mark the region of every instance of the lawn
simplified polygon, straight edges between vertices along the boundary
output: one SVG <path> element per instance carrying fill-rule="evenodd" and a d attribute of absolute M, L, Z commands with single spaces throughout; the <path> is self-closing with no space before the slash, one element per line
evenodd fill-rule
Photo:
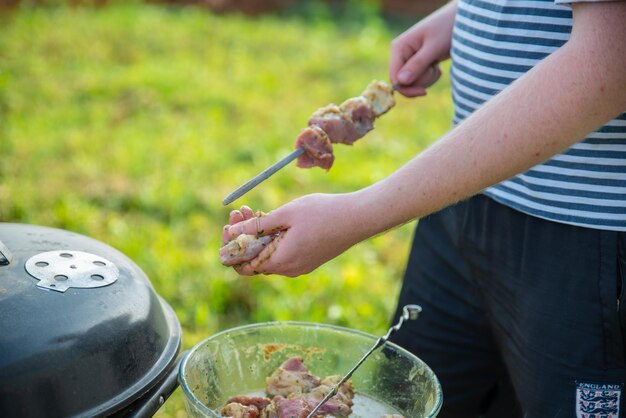
<path fill-rule="evenodd" d="M 335 146 L 336 161 L 329 173 L 319 169 L 302 170 L 290 165 L 238 201 L 224 208 L 220 202 L 227 193 L 291 151 L 296 136 L 315 108 L 359 94 L 372 79 L 386 79 L 390 41 L 407 26 L 387 22 L 367 7 L 338 15 L 320 5 L 278 16 L 250 17 L 212 14 L 199 8 L 174 8 L 121 1 L 102 8 L 22 7 L 0 18 L 0 221 L 45 225 L 82 233 L 113 246 L 134 260 L 147 273 L 156 291 L 174 308 L 183 328 L 184 349 L 215 332 L 248 323 L 277 320 L 297 320 L 337 324 L 380 335 L 388 328 L 415 223 L 408 224 L 362 243 L 308 275 L 295 279 L 275 276 L 244 278 L 218 263 L 221 229 L 231 210 L 243 204 L 266 212 L 302 194 L 317 192 L 335 193 L 358 189 L 384 178 L 447 130 L 451 116 L 447 76 L 423 98 L 412 100 L 398 98 L 397 107 L 377 121 L 376 129 L 353 146 Z M 178 390 L 158 416 L 185 416 L 184 407 Z"/>

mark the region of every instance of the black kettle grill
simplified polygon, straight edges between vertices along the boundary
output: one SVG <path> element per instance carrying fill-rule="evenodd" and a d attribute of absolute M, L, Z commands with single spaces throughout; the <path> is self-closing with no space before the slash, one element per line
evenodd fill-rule
<path fill-rule="evenodd" d="M 22 224 L 0 223 L 0 417 L 47 417 L 152 416 L 177 386 L 177 376 L 181 338 L 180 325 L 171 307 L 158 296 L 143 271 L 123 254 L 107 245 L 82 235 L 58 229 Z"/>

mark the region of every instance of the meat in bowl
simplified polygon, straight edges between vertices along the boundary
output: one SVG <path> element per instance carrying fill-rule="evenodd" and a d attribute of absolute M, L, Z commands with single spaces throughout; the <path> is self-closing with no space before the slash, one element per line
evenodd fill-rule
<path fill-rule="evenodd" d="M 230 398 L 227 403 L 220 411 L 221 417 L 236 418 L 306 418 L 327 394 L 332 391 L 335 386 L 341 379 L 341 375 L 331 375 L 323 379 L 310 373 L 303 361 L 302 357 L 295 356 L 288 359 L 266 379 L 265 393 L 260 396 L 254 395 L 240 395 Z M 316 418 L 326 417 L 343 418 L 352 416 L 355 396 L 355 390 L 349 379 L 339 389 L 336 395 L 330 398 L 315 415 Z M 379 415 L 367 415 L 367 418 L 405 418 L 401 415 L 392 413 Z"/>

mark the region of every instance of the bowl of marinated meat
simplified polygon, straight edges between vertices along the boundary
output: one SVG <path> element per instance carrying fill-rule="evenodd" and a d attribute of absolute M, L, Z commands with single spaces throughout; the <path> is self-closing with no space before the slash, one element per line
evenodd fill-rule
<path fill-rule="evenodd" d="M 179 381 L 186 398 L 188 411 L 191 417 L 232 418 L 306 418 L 318 407 L 314 418 L 418 418 L 435 417 L 441 408 L 443 398 L 439 381 L 433 372 L 422 360 L 393 343 L 387 342 L 368 357 L 345 382 L 337 386 L 342 379 L 377 341 L 377 337 L 360 331 L 326 324 L 297 322 L 269 322 L 238 327 L 214 335 L 199 343 L 187 353 L 180 366 Z M 321 402 L 333 389 L 336 393 L 320 406 Z"/>

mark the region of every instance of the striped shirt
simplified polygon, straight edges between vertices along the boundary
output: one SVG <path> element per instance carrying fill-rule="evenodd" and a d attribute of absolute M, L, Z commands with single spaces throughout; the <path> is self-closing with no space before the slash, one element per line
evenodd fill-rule
<path fill-rule="evenodd" d="M 481 105 L 562 45 L 569 39 L 572 25 L 571 7 L 553 0 L 459 0 L 458 9 L 453 34 L 451 75 L 455 125 L 469 115 Z M 501 203 L 528 214 L 558 222 L 599 229 L 626 231 L 626 112 L 560 154 L 523 173 L 485 190 L 485 194 Z"/>

